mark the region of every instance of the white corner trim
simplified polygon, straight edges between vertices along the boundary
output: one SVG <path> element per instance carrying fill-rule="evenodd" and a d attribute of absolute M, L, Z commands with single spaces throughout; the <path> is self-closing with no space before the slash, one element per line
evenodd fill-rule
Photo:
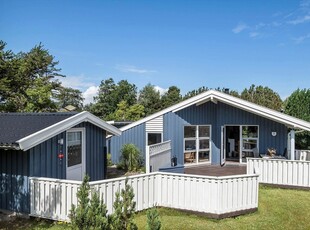
<path fill-rule="evenodd" d="M 77 114 L 73 116 L 59 122 L 39 131 L 23 138 L 17 141 L 16 141 L 19 145 L 21 150 L 25 151 L 51 138 L 54 136 L 59 134 L 77 125 L 82 122 L 89 122 L 107 131 L 112 134 L 117 135 L 121 135 L 121 131 L 115 127 L 109 124 L 97 117 L 90 113 L 86 111 Z"/>

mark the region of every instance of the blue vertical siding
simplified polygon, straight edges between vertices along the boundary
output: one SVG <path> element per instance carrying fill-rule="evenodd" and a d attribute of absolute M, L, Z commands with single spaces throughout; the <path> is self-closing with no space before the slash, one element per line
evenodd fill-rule
<path fill-rule="evenodd" d="M 225 125 L 259 125 L 259 150 L 261 153 L 266 152 L 267 148 L 271 147 L 276 148 L 278 153 L 283 154 L 285 149 L 287 146 L 287 127 L 284 125 L 266 118 L 251 113 L 229 105 L 220 102 L 216 103 L 208 102 L 198 106 L 193 105 L 176 112 L 175 113 L 171 112 L 163 115 L 163 141 L 172 140 L 172 154 L 177 156 L 178 160 L 178 164 L 183 164 L 184 160 L 183 149 L 184 125 L 211 125 L 211 145 L 213 146 L 211 152 L 211 164 L 219 164 L 220 162 L 219 150 L 221 147 L 221 127 Z M 145 123 L 128 130 L 124 131 L 120 137 L 111 137 L 111 150 L 113 162 L 118 162 L 120 154 L 119 153 L 121 146 L 126 143 L 135 143 L 143 152 L 145 148 Z M 271 132 L 278 132 L 274 138 L 271 134 Z"/>
<path fill-rule="evenodd" d="M 105 166 L 104 158 L 105 160 L 104 153 L 104 148 L 106 145 L 106 131 L 92 124 L 87 122 L 84 122 L 75 127 L 84 127 L 86 130 L 86 172 L 90 177 L 90 181 L 100 180 L 104 179 L 104 164 Z"/>
<path fill-rule="evenodd" d="M 288 130 L 286 126 L 277 122 L 271 120 L 245 111 L 228 105 L 223 103 L 218 103 L 218 127 L 225 125 L 234 125 L 232 124 L 241 125 L 259 125 L 259 151 L 262 153 L 266 152 L 267 148 L 271 147 L 276 148 L 279 154 L 283 154 L 284 150 L 287 146 L 287 136 Z M 274 130 L 277 134 L 274 138 L 271 134 Z M 218 142 L 220 145 L 220 140 Z"/>
<path fill-rule="evenodd" d="M 64 132 L 60 134 L 53 137 L 30 149 L 29 152 L 30 156 L 29 167 L 30 176 L 41 177 L 45 177 L 61 179 L 66 179 L 66 154 L 63 159 L 58 159 L 58 153 L 63 152 L 65 154 L 66 133 Z M 57 141 L 61 139 L 65 140 L 64 141 L 64 145 L 62 147 Z"/>
<path fill-rule="evenodd" d="M 183 138 L 180 138 L 180 136 L 184 137 L 184 125 L 188 125 L 189 123 L 179 116 L 176 114 L 171 112 L 166 114 L 163 117 L 163 128 L 164 126 L 163 139 L 164 141 L 171 140 L 171 146 L 172 150 L 171 152 L 172 156 L 176 156 L 177 158 L 177 163 L 183 165 L 184 163 L 183 149 L 184 147 Z"/>
<path fill-rule="evenodd" d="M 66 179 L 66 131 L 43 142 L 27 151 L 7 150 L 0 150 L 0 209 L 4 209 L 9 210 L 26 213 L 30 213 L 29 181 L 29 177 L 33 176 L 40 177 L 45 177 L 61 179 Z M 85 122 L 75 127 L 85 127 L 86 131 L 86 172 L 90 177 L 91 180 L 99 180 L 104 179 L 104 148 L 106 145 L 106 131 L 88 122 Z M 59 159 L 57 155 L 61 152 L 65 154 L 63 159 Z M 58 144 L 58 140 L 64 139 L 64 144 L 62 145 Z"/>
<path fill-rule="evenodd" d="M 145 152 L 146 140 L 145 123 L 142 124 L 127 130 L 123 132 L 121 136 L 113 136 L 111 139 L 111 151 L 112 161 L 113 163 L 117 163 L 119 162 L 120 154 L 121 156 L 120 151 L 123 145 L 125 144 L 132 143 L 136 145 L 140 150 L 143 157 L 145 160 Z"/>
<path fill-rule="evenodd" d="M 29 169 L 28 165 L 29 161 L 29 152 L 18 151 L 14 150 L 0 150 L 0 205 L 0 209 L 4 209 L 18 212 L 29 213 L 30 209 L 29 208 L 30 199 L 28 191 L 29 189 L 28 177 L 29 175 Z"/>
<path fill-rule="evenodd" d="M 199 106 L 193 105 L 175 113 L 180 117 L 178 119 L 182 118 L 186 122 L 192 125 L 211 125 L 212 129 L 211 138 L 216 148 L 221 149 L 221 126 L 228 125 L 259 125 L 259 152 L 266 152 L 267 148 L 273 147 L 277 149 L 278 153 L 282 154 L 287 146 L 287 127 L 284 125 L 263 117 L 251 113 L 234 107 L 220 102 L 216 103 L 208 102 Z M 217 151 L 212 151 L 212 164 L 219 164 L 220 159 Z M 183 139 L 183 133 L 176 132 L 174 137 L 170 135 L 174 140 L 179 139 Z M 276 131 L 278 136 L 272 137 L 271 132 Z M 164 126 L 164 129 L 169 129 L 169 126 Z"/>

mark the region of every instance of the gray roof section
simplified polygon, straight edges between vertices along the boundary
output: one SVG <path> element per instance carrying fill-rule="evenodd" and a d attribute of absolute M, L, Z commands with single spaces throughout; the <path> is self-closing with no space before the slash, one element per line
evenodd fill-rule
<path fill-rule="evenodd" d="M 50 126 L 77 114 L 76 112 L 66 112 L 62 113 L 61 112 L 57 113 L 0 113 L 0 147 L 9 146 L 14 146 L 14 143 L 18 140 Z"/>

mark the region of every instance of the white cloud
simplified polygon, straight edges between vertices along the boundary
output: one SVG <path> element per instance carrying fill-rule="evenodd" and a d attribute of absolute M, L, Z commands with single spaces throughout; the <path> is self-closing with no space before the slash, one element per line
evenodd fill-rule
<path fill-rule="evenodd" d="M 309 34 L 302 36 L 301 36 L 297 38 L 292 39 L 294 40 L 296 44 L 302 44 L 300 43 L 305 42 L 303 41 L 310 38 L 310 32 Z"/>
<path fill-rule="evenodd" d="M 116 65 L 115 69 L 116 69 L 122 72 L 127 72 L 131 73 L 144 74 L 157 72 L 154 70 L 149 70 L 141 68 L 131 65 Z"/>
<path fill-rule="evenodd" d="M 99 86 L 91 86 L 87 88 L 85 92 L 82 93 L 82 94 L 84 98 L 84 105 L 88 104 L 93 102 L 93 97 L 97 95 L 98 95 Z"/>
<path fill-rule="evenodd" d="M 94 83 L 86 81 L 85 82 L 85 78 L 82 74 L 81 76 L 69 76 L 62 78 L 58 78 L 64 87 L 68 87 L 81 90 L 85 89 L 87 87 L 93 86 L 94 84 Z"/>
<path fill-rule="evenodd" d="M 161 88 L 160 86 L 154 86 L 154 89 L 158 91 L 159 91 L 160 95 L 162 95 L 168 91 L 168 89 Z"/>
<path fill-rule="evenodd" d="M 288 21 L 289 24 L 295 25 L 303 23 L 310 22 L 310 14 L 306 15 L 302 16 L 304 17 L 298 17 L 298 18 L 294 20 Z"/>
<path fill-rule="evenodd" d="M 232 32 L 236 34 L 237 34 L 248 28 L 248 26 L 244 23 L 239 23 L 236 27 L 232 29 Z"/>
<path fill-rule="evenodd" d="M 251 32 L 250 34 L 249 32 L 249 36 L 252 38 L 254 38 L 260 35 L 259 34 L 258 32 Z"/>

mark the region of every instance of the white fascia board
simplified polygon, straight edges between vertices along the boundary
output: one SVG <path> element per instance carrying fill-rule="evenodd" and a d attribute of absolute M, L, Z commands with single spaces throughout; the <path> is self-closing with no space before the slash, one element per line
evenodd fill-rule
<path fill-rule="evenodd" d="M 51 138 L 77 125 L 82 122 L 89 122 L 107 131 L 112 134 L 117 135 L 121 135 L 121 131 L 115 127 L 113 126 L 108 124 L 99 118 L 90 113 L 86 111 L 84 111 L 50 126 L 37 132 L 23 138 L 15 142 L 19 143 L 20 149 L 21 149 L 25 151 Z"/>
<path fill-rule="evenodd" d="M 274 110 L 255 104 L 229 95 L 216 92 L 215 94 L 217 94 L 216 98 L 220 101 L 226 104 L 232 105 L 233 106 L 258 115 L 269 119 L 289 126 L 305 130 L 310 131 L 310 123 L 300 119 L 290 116 Z"/>
<path fill-rule="evenodd" d="M 188 99 L 149 116 L 124 127 L 120 128 L 121 132 L 127 130 L 155 118 L 169 112 L 176 112 L 195 104 L 198 106 L 203 104 L 211 100 L 215 102 L 219 101 L 232 106 L 272 120 L 286 125 L 290 127 L 297 128 L 305 130 L 310 131 L 310 123 L 305 121 L 282 113 L 244 100 L 215 90 L 210 90 L 205 92 Z"/>

